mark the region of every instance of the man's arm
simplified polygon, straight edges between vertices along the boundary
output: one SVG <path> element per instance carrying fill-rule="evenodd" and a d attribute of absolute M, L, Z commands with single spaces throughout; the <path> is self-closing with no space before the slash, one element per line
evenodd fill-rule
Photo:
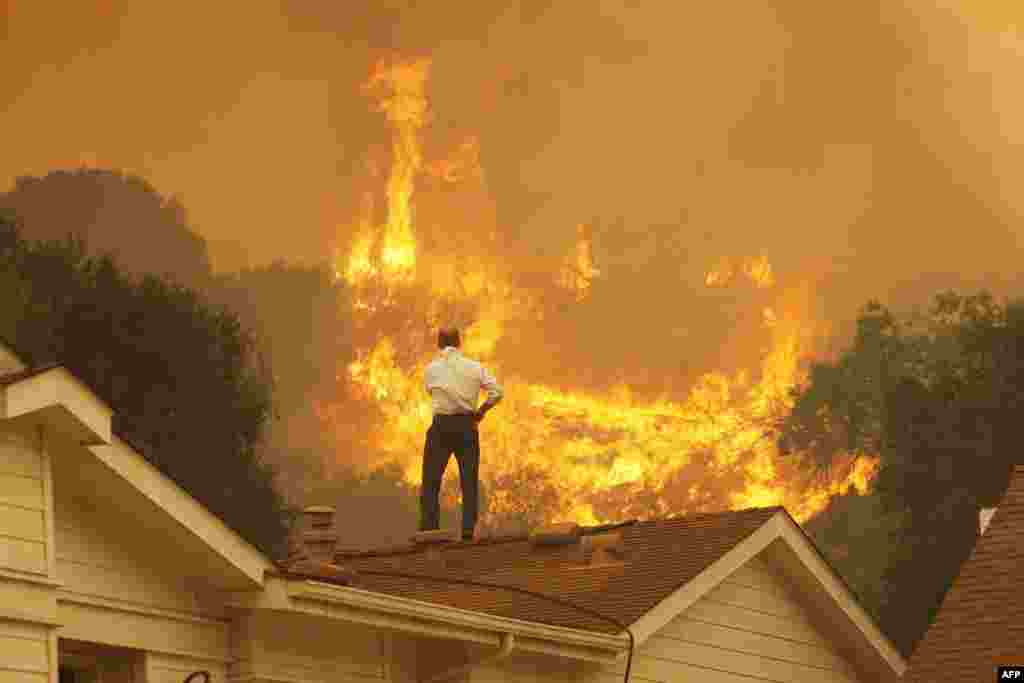
<path fill-rule="evenodd" d="M 425 370 L 424 375 L 424 390 L 426 391 L 427 395 L 432 397 L 433 390 L 439 388 L 441 385 L 435 369 L 431 363 Z"/>
<path fill-rule="evenodd" d="M 485 402 L 477 409 L 476 416 L 478 420 L 482 419 L 487 412 L 498 404 L 503 398 L 503 390 L 494 377 L 488 370 L 481 365 L 481 386 L 487 395 Z"/>

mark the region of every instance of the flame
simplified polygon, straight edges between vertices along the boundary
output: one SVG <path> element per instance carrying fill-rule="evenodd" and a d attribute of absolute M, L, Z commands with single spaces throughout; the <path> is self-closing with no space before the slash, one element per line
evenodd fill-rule
<path fill-rule="evenodd" d="M 425 170 L 431 177 L 450 184 L 456 184 L 472 178 L 478 178 L 482 176 L 479 158 L 479 140 L 474 136 L 470 136 L 460 144 L 453 155 L 449 158 L 436 160 L 427 165 Z"/>
<path fill-rule="evenodd" d="M 370 439 L 377 458 L 402 461 L 407 482 L 418 485 L 423 436 L 431 418 L 429 400 L 422 387 L 423 372 L 434 353 L 430 337 L 422 332 L 444 320 L 463 324 L 465 353 L 486 363 L 503 382 L 505 402 L 481 424 L 486 464 L 481 475 L 490 502 L 483 526 L 514 518 L 536 523 L 569 520 L 590 524 L 625 517 L 661 516 L 708 510 L 783 504 L 800 521 L 822 510 L 833 496 L 853 489 L 865 493 L 877 465 L 870 456 L 850 457 L 822 482 L 797 460 L 779 458 L 768 427 L 792 406 L 790 389 L 804 378 L 800 363 L 810 352 L 815 328 L 806 315 L 809 286 L 780 292 L 778 305 L 763 309 L 764 321 L 772 336 L 772 346 L 755 371 L 704 374 L 682 401 L 640 399 L 624 384 L 607 393 L 559 388 L 530 377 L 527 368 L 506 365 L 500 344 L 509 326 L 543 318 L 537 295 L 512 285 L 501 269 L 499 254 L 489 260 L 427 250 L 421 254 L 413 229 L 413 190 L 418 172 L 453 183 L 482 177 L 475 137 L 448 160 L 424 165 L 419 136 L 426 123 L 428 108 L 425 90 L 430 64 L 426 59 L 378 65 L 366 88 L 382 97 L 379 106 L 394 127 L 393 161 L 387 185 L 388 217 L 386 225 L 372 227 L 372 201 L 367 201 L 344 267 L 336 269 L 356 290 L 353 314 L 362 333 L 356 360 L 346 369 L 353 398 L 375 407 L 379 419 Z M 575 245 L 556 274 L 556 283 L 582 302 L 599 271 L 594 267 L 590 232 L 580 224 Z M 726 259 L 705 276 L 707 286 L 722 286 L 742 272 L 758 289 L 776 286 L 772 268 L 766 257 L 748 258 L 737 267 Z"/>
<path fill-rule="evenodd" d="M 350 284 L 362 284 L 380 275 L 388 283 L 411 281 L 415 276 L 416 242 L 412 227 L 413 223 L 412 199 L 417 175 L 423 163 L 419 132 L 427 120 L 428 106 L 425 90 L 431 61 L 425 58 L 411 61 L 381 61 L 363 88 L 369 94 L 384 92 L 377 108 L 385 113 L 396 132 L 393 143 L 393 164 L 387 187 L 388 211 L 387 223 L 381 233 L 371 229 L 367 221 L 363 222 L 354 242 L 346 278 Z"/>
<path fill-rule="evenodd" d="M 705 276 L 705 284 L 710 287 L 725 286 L 731 283 L 740 272 L 744 275 L 758 288 L 769 288 L 775 285 L 775 280 L 772 266 L 766 257 L 760 256 L 745 259 L 737 270 L 730 259 L 722 259 L 716 267 L 708 271 Z"/>
<path fill-rule="evenodd" d="M 558 278 L 558 284 L 564 288 L 574 293 L 578 302 L 586 298 L 592 280 L 601 273 L 594 266 L 591 248 L 591 241 L 587 226 L 580 224 L 577 228 L 577 241 L 573 252 L 566 257 Z"/>

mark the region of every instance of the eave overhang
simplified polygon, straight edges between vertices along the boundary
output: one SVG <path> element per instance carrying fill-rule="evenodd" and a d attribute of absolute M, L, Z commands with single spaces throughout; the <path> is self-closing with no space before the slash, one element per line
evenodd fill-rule
<path fill-rule="evenodd" d="M 499 648 L 502 642 L 502 636 L 510 633 L 515 636 L 516 650 L 599 663 L 613 663 L 628 651 L 629 641 L 626 635 L 611 635 L 549 625 L 466 610 L 344 586 L 321 582 L 311 578 L 304 579 L 268 577 L 265 591 L 258 594 L 235 593 L 226 602 L 229 607 L 246 610 L 268 610 L 300 613 L 422 636 L 464 641 Z"/>
<path fill-rule="evenodd" d="M 76 443 L 86 446 L 109 444 L 112 436 L 111 429 L 112 410 L 86 386 L 63 367 L 53 366 L 36 371 L 26 372 L 18 379 L 0 384 L 0 419 L 15 421 L 24 424 L 43 422 Z"/>

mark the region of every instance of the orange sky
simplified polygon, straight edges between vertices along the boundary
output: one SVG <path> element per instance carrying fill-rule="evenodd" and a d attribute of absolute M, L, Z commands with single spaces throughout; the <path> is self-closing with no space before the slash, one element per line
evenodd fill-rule
<path fill-rule="evenodd" d="M 846 316 L 866 298 L 907 292 L 920 273 L 945 273 L 934 280 L 997 283 L 1020 264 L 1020 213 L 1024 102 L 1016 83 L 1024 63 L 1024 39 L 1011 26 L 1023 13 L 1008 2 L 870 1 L 826 9 L 791 0 L 769 6 L 732 0 L 708 6 L 600 0 L 583 11 L 537 0 L 472 6 L 459 2 L 377 2 L 372 10 L 310 9 L 312 3 L 251 0 L 243 13 L 232 3 L 5 0 L 2 46 L 0 189 L 17 176 L 80 163 L 119 167 L 145 175 L 162 193 L 181 195 L 196 229 L 210 241 L 214 262 L 224 268 L 281 258 L 306 261 L 323 259 L 328 239 L 345 236 L 368 151 L 389 144 L 387 124 L 358 91 L 374 60 L 388 52 L 429 54 L 435 59 L 430 91 L 435 117 L 427 136 L 439 156 L 469 132 L 479 135 L 487 180 L 509 248 L 562 252 L 580 221 L 596 219 L 595 251 L 606 272 L 631 272 L 624 298 L 649 296 L 667 288 L 702 291 L 702 273 L 719 256 L 764 253 L 781 274 L 815 273 L 833 310 Z"/>
<path fill-rule="evenodd" d="M 483 250 L 474 235 L 496 229 L 503 250 L 492 255 L 513 277 L 550 287 L 555 273 L 532 271 L 571 254 L 578 224 L 589 223 L 597 277 L 591 298 L 504 334 L 511 356 L 545 382 L 594 387 L 624 380 L 634 387 L 685 393 L 689 381 L 708 371 L 758 367 L 766 336 L 764 309 L 769 307 L 843 330 L 870 297 L 898 306 L 927 301 L 939 288 L 988 286 L 1000 294 L 1024 294 L 1020 177 L 1024 177 L 1024 11 L 1018 3 L 978 0 L 863 0 L 836 2 L 720 0 L 714 3 L 519 0 L 508 2 L 380 0 L 370 3 L 250 0 L 244 3 L 32 0 L 0 0 L 0 193 L 19 176 L 84 164 L 138 172 L 164 194 L 179 196 L 221 271 L 281 259 L 308 263 L 325 260 L 351 237 L 363 192 L 384 189 L 394 131 L 361 88 L 381 56 L 430 56 L 430 122 L 422 131 L 426 164 L 449 156 L 472 135 L 478 142 L 484 182 L 468 187 L 416 191 L 414 202 L 423 251 L 444 252 L 446 240 L 472 260 Z M 734 287 L 706 287 L 707 271 L 723 261 L 758 258 L 770 263 L 778 286 L 760 290 L 739 277 Z M 681 492 L 695 481 L 717 482 L 699 467 L 678 477 Z M 347 402 L 340 425 L 366 431 Z M 364 452 L 339 449 L 338 458 L 363 459 Z"/>

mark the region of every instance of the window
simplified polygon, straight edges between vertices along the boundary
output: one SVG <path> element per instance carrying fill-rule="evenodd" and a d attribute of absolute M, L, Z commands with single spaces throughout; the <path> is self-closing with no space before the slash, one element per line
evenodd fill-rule
<path fill-rule="evenodd" d="M 137 666 L 141 652 L 124 648 L 115 648 L 86 642 L 63 639 L 58 640 L 59 665 L 59 683 L 135 683 Z"/>

